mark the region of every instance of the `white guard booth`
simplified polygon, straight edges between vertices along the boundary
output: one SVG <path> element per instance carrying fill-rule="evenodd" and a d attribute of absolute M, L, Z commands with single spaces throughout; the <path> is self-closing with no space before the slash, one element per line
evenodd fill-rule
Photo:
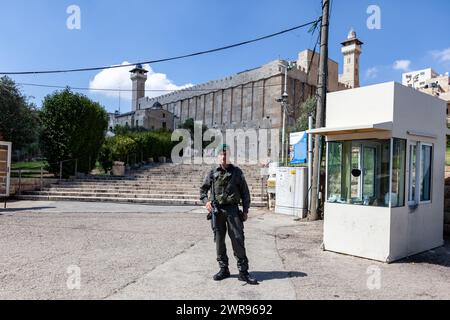
<path fill-rule="evenodd" d="M 446 142 L 446 104 L 442 100 L 396 83 L 392 82 L 328 94 L 326 127 L 309 131 L 326 136 L 327 142 L 326 202 L 324 208 L 324 246 L 326 250 L 386 262 L 390 262 L 438 247 L 443 245 L 444 181 Z"/>

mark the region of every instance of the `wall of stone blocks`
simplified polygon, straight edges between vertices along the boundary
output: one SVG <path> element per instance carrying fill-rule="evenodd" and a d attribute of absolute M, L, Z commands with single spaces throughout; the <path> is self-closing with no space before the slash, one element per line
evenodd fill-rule
<path fill-rule="evenodd" d="M 250 82 L 230 88 L 225 88 L 209 93 L 200 93 L 196 96 L 187 98 L 179 101 L 166 104 L 163 108 L 173 113 L 180 118 L 181 124 L 189 118 L 204 122 L 207 127 L 237 128 L 245 126 L 258 128 L 267 126 L 267 124 L 262 125 L 263 119 L 266 123 L 269 117 L 271 123 L 269 127 L 276 128 L 282 128 L 282 111 L 281 104 L 275 100 L 280 98 L 284 90 L 284 76 L 280 74 L 268 78 Z M 300 115 L 302 111 L 301 106 L 303 102 L 316 93 L 316 87 L 310 85 L 297 78 L 288 76 L 288 88 L 289 98 L 288 102 L 293 110 L 293 115 L 292 119 L 287 118 L 287 124 L 293 124 Z"/>

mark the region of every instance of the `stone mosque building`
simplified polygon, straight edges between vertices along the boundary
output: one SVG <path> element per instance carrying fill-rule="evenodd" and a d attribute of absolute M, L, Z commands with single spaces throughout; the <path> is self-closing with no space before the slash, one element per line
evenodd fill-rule
<path fill-rule="evenodd" d="M 209 128 L 217 128 L 222 130 L 244 128 L 282 128 L 282 105 L 278 101 L 284 92 L 285 70 L 288 65 L 294 66 L 287 72 L 287 83 L 288 103 L 287 124 L 292 125 L 299 116 L 302 111 L 300 107 L 309 98 L 315 96 L 317 90 L 319 55 L 309 50 L 305 50 L 299 53 L 297 61 L 276 60 L 255 69 L 249 70 L 218 80 L 211 81 L 182 90 L 153 98 L 145 97 L 146 70 L 139 65 L 131 71 L 131 77 L 133 93 L 132 100 L 132 111 L 122 115 L 115 115 L 115 124 L 135 126 L 143 126 L 148 129 L 158 129 L 164 127 L 170 130 L 178 127 L 179 124 L 190 118 L 201 121 Z M 353 29 L 342 44 L 343 64 L 343 73 L 339 74 L 338 62 L 328 59 L 328 70 L 329 74 L 328 89 L 331 92 L 359 87 L 359 61 L 363 44 L 357 37 Z"/>

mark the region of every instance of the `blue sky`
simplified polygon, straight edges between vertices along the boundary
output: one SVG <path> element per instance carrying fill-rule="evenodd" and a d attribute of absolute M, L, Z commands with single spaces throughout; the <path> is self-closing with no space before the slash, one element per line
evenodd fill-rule
<path fill-rule="evenodd" d="M 126 1 L 112 0 L 34 0 L 0 0 L 0 71 L 14 71 L 71 68 L 121 64 L 125 61 L 131 62 L 156 59 L 218 47 L 268 34 L 316 19 L 320 14 L 320 0 L 281 0 L 277 1 L 261 0 L 177 0 Z M 353 26 L 364 45 L 361 60 L 361 75 L 362 85 L 394 80 L 401 81 L 402 70 L 393 68 L 396 61 L 402 61 L 398 66 L 412 70 L 432 67 L 439 73 L 450 71 L 450 38 L 443 30 L 447 32 L 450 18 L 450 0 L 413 1 L 401 0 L 333 0 L 330 35 L 330 58 L 337 60 L 342 68 L 340 44 Z M 183 85 L 200 83 L 259 66 L 278 58 L 296 59 L 298 52 L 314 46 L 315 39 L 303 29 L 251 45 L 205 56 L 152 65 L 152 87 L 173 89 Z M 126 70 L 118 73 L 107 73 L 91 72 L 53 75 L 13 76 L 17 82 L 83 87 L 122 88 L 128 85 Z M 100 103 L 109 111 L 117 110 L 120 102 L 122 112 L 130 110 L 130 103 L 125 92 L 120 96 L 88 91 L 81 91 Z M 369 16 L 366 12 L 369 5 L 378 5 L 381 10 L 381 30 L 368 30 L 366 23 Z M 70 30 L 65 26 L 69 15 L 66 11 L 70 5 L 78 5 L 81 10 L 81 30 Z M 23 90 L 39 107 L 44 96 L 55 89 L 23 86 Z"/>

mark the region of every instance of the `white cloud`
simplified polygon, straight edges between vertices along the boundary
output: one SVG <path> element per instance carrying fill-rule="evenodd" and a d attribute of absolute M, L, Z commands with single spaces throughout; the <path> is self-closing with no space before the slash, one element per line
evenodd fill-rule
<path fill-rule="evenodd" d="M 101 70 L 90 82 L 89 87 L 91 92 L 101 94 L 108 97 L 119 98 L 119 91 L 104 91 L 92 90 L 95 89 L 112 89 L 131 90 L 132 88 L 129 71 L 133 69 L 134 65 L 130 67 L 117 68 Z M 148 64 L 143 66 L 148 72 L 148 78 L 146 84 L 146 96 L 151 97 L 159 96 L 174 91 L 193 86 L 191 84 L 187 84 L 180 86 L 174 84 L 172 80 L 168 79 L 166 74 L 154 72 L 152 68 Z M 120 95 L 122 99 L 131 100 L 131 91 L 122 91 Z M 129 64 L 126 60 L 121 64 L 124 65 Z M 161 91 L 150 91 L 152 90 L 163 90 Z"/>
<path fill-rule="evenodd" d="M 394 62 L 393 66 L 394 70 L 400 70 L 405 72 L 410 71 L 411 60 L 398 60 Z"/>
<path fill-rule="evenodd" d="M 448 49 L 438 50 L 432 51 L 433 58 L 439 62 L 450 62 L 450 48 L 446 48 Z"/>
<path fill-rule="evenodd" d="M 373 67 L 368 69 L 367 69 L 365 74 L 365 78 L 368 79 L 374 79 L 378 77 L 379 70 L 378 67 Z"/>

